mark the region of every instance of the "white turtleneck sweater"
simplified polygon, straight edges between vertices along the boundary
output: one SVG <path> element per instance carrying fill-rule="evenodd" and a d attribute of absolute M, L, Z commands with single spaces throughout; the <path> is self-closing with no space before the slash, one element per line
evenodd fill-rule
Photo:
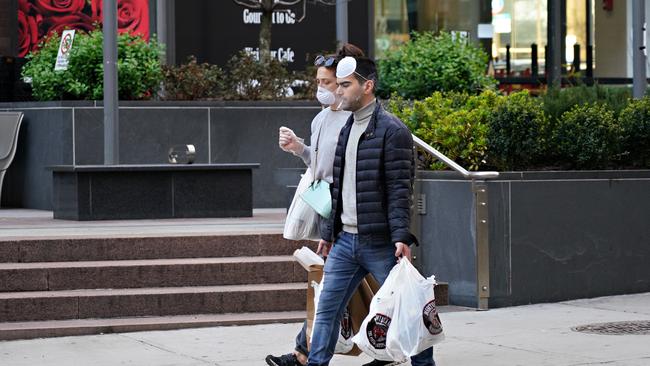
<path fill-rule="evenodd" d="M 344 172 L 342 190 L 342 210 L 341 219 L 344 231 L 349 233 L 358 234 L 357 223 L 356 174 L 358 145 L 362 135 L 366 130 L 377 103 L 373 98 L 372 102 L 353 113 L 354 119 L 346 147 Z"/>

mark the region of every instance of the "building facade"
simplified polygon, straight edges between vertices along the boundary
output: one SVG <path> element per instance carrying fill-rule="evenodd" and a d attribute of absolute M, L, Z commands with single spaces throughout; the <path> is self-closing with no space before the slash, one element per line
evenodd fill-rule
<path fill-rule="evenodd" d="M 388 50 L 407 40 L 411 31 L 451 31 L 458 32 L 481 45 L 492 58 L 496 69 L 504 68 L 507 51 L 513 73 L 524 73 L 531 67 L 531 44 L 538 45 L 539 70 L 543 74 L 548 36 L 548 0 L 349 0 L 349 40 L 379 59 Z M 118 2 L 120 8 L 119 29 L 141 34 L 145 37 L 155 36 L 166 45 L 166 62 L 175 64 L 183 62 L 190 56 L 196 56 L 199 61 L 224 65 L 232 55 L 242 50 L 257 52 L 260 12 L 241 7 L 230 0 L 131 0 Z M 586 68 L 588 45 L 593 48 L 593 68 L 595 77 L 632 77 L 632 27 L 632 0 L 559 0 L 562 8 L 562 58 L 568 71 L 575 59 L 580 59 L 581 71 Z M 0 0 L 0 56 L 21 57 L 36 47 L 49 31 L 67 27 L 89 29 L 101 20 L 100 0 L 77 0 L 46 5 L 39 0 Z M 336 45 L 336 8 L 312 1 L 300 5 L 277 11 L 273 18 L 271 49 L 274 56 L 296 70 L 304 68 L 316 54 L 334 50 Z M 650 17 L 650 0 L 646 0 L 646 18 Z M 575 54 L 574 45 L 580 45 L 579 54 Z"/>

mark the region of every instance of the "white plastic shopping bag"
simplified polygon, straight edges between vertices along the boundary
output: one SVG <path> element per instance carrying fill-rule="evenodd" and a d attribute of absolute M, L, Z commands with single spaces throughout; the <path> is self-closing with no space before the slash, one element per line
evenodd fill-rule
<path fill-rule="evenodd" d="M 436 283 L 434 275 L 425 279 L 407 259 L 402 259 L 391 272 L 391 276 L 395 276 L 395 280 L 399 285 L 394 294 L 394 308 L 391 326 L 387 334 L 386 347 L 387 354 L 394 360 L 404 360 L 423 351 L 444 339 L 442 327 L 437 311 L 435 302 L 434 287 Z"/>
<path fill-rule="evenodd" d="M 339 334 L 334 352 L 338 354 L 345 354 L 351 351 L 354 346 L 354 342 L 352 340 L 352 326 L 350 313 L 346 306 L 342 317 L 339 330 Z M 310 285 L 314 288 L 314 325 L 316 322 L 320 294 L 323 286 L 323 279 L 321 282 L 317 284 L 314 280 Z M 312 332 L 309 339 L 313 339 L 313 332 L 315 327 L 312 327 Z"/>
<path fill-rule="evenodd" d="M 298 185 L 289 209 L 287 215 L 283 232 L 283 238 L 293 240 L 319 240 L 320 238 L 318 227 L 319 216 L 317 212 L 303 200 L 300 196 L 310 185 L 313 179 L 313 175 L 309 167 L 302 176 Z"/>
<path fill-rule="evenodd" d="M 391 327 L 394 309 L 394 300 L 395 290 L 399 288 L 399 284 L 394 273 L 398 268 L 397 264 L 392 270 L 384 283 L 373 297 L 370 306 L 369 312 L 362 324 L 359 331 L 352 339 L 362 351 L 377 360 L 390 361 L 395 360 L 387 352 L 387 336 Z"/>

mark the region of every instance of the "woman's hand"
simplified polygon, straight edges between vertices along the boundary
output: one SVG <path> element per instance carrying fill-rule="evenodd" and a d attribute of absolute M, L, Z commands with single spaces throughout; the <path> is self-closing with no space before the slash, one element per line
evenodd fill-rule
<path fill-rule="evenodd" d="M 290 152 L 294 154 L 301 154 L 304 149 L 304 144 L 300 138 L 298 138 L 292 130 L 286 127 L 282 126 L 279 130 L 279 145 L 282 150 Z"/>

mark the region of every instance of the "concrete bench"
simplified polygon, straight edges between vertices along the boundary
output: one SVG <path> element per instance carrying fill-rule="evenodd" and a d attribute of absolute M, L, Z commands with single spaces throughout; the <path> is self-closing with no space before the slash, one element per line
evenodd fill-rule
<path fill-rule="evenodd" d="M 23 112 L 0 112 L 0 204 L 1 206 L 2 186 L 5 174 L 12 162 L 16 152 L 20 127 L 23 119 Z"/>
<path fill-rule="evenodd" d="M 54 218 L 84 221 L 93 220 L 188 218 L 252 217 L 252 169 L 258 168 L 260 164 L 196 164 L 184 165 L 167 164 L 163 165 L 107 165 L 61 166 L 51 167 L 53 174 L 53 202 Z"/>

